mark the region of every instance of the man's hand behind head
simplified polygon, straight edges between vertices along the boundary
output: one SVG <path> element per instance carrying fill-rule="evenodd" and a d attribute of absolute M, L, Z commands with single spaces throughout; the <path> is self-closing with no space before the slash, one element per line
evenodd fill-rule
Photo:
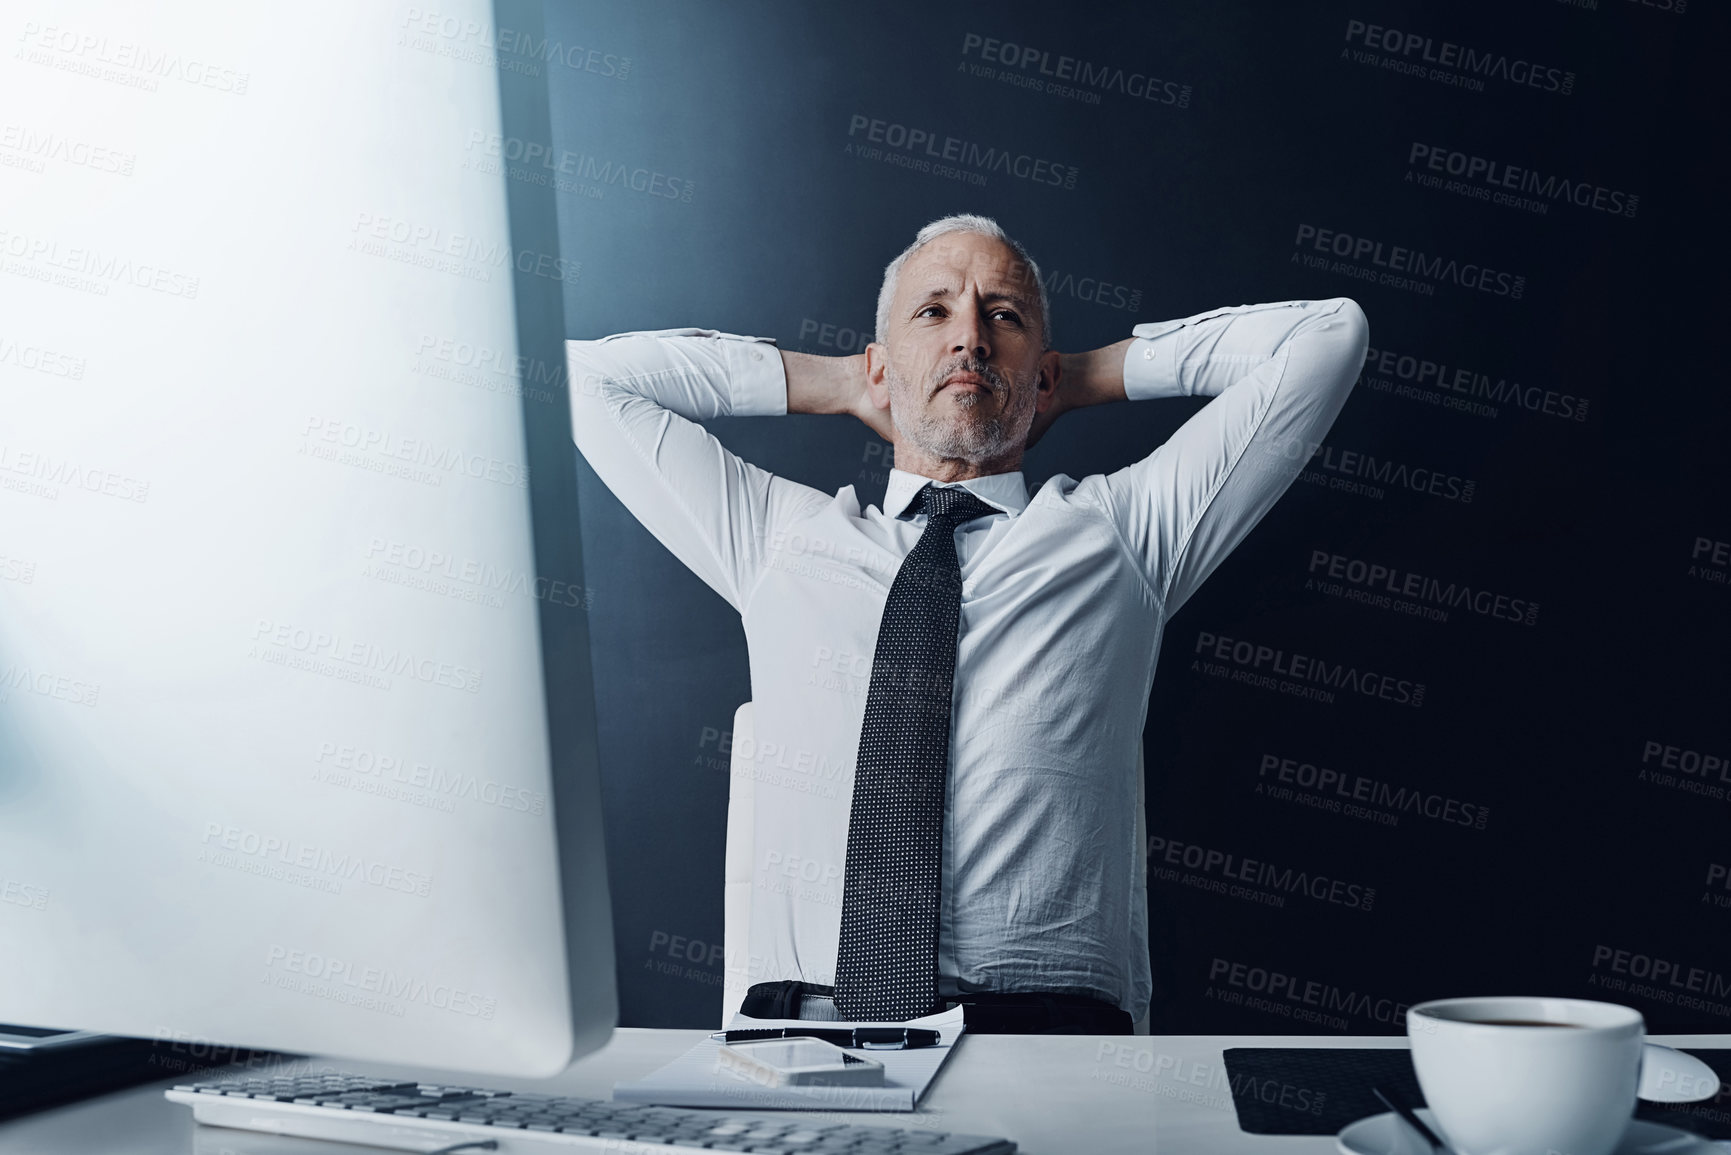
<path fill-rule="evenodd" d="M 1026 446 L 1030 449 L 1061 415 L 1071 410 L 1126 399 L 1123 382 L 1122 362 L 1131 340 L 1127 339 L 1105 347 L 1081 353 L 1060 355 L 1057 387 L 1051 401 L 1035 415 Z"/>

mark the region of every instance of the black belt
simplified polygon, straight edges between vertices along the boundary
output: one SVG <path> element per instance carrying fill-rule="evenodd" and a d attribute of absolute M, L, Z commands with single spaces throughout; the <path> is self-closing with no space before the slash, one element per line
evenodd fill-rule
<path fill-rule="evenodd" d="M 980 992 L 941 997 L 933 1014 L 960 1004 L 969 1033 L 1132 1035 L 1134 1023 L 1128 1013 L 1098 997 L 1074 992 Z M 833 999 L 833 987 L 791 980 L 755 984 L 749 989 L 739 1011 L 749 1017 L 771 1019 L 798 1019 L 802 1001 L 809 996 Z"/>
<path fill-rule="evenodd" d="M 809 994 L 833 1000 L 834 987 L 792 980 L 753 984 L 748 990 L 739 1012 L 752 1018 L 769 1019 L 799 1019 L 802 1000 Z"/>

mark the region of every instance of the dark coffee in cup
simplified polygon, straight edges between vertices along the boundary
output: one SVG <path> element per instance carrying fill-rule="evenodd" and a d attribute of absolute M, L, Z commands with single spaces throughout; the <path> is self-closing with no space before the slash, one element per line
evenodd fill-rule
<path fill-rule="evenodd" d="M 1579 1024 L 1562 1022 L 1516 1019 L 1495 1019 L 1479 1018 L 1462 1020 L 1483 1025 L 1513 1027 L 1535 1027 L 1580 1028 Z"/>

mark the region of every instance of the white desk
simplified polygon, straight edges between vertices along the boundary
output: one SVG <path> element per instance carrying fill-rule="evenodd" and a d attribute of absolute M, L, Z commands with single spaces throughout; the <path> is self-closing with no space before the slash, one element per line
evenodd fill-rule
<path fill-rule="evenodd" d="M 823 1115 L 826 1119 L 1007 1136 L 1027 1155 L 1114 1155 L 1210 1155 L 1216 1153 L 1314 1155 L 1335 1150 L 1332 1137 L 1257 1137 L 1239 1132 L 1220 1053 L 1232 1046 L 1404 1047 L 1403 1038 L 1257 1036 L 1045 1037 L 965 1035 L 916 1113 Z M 380 1149 L 195 1126 L 188 1108 L 165 1101 L 160 1092 L 180 1078 L 164 1081 L 0 1124 L 0 1155 L 379 1155 Z M 616 1031 L 612 1043 L 554 1080 L 540 1082 L 459 1075 L 414 1068 L 315 1060 L 294 1064 L 296 1070 L 332 1069 L 607 1099 L 614 1082 L 639 1077 L 677 1056 L 706 1032 L 625 1028 Z M 1731 1035 L 1672 1035 L 1653 1038 L 1670 1046 L 1731 1047 Z M 509 1132 L 500 1133 L 501 1155 L 509 1155 Z"/>

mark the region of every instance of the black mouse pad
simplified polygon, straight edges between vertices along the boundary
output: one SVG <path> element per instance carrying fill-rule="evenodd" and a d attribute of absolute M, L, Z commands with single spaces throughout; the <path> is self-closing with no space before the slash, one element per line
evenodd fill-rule
<path fill-rule="evenodd" d="M 1352 1121 L 1386 1111 L 1370 1090 L 1374 1086 L 1414 1107 L 1425 1105 L 1406 1049 L 1230 1048 L 1223 1053 L 1240 1130 L 1253 1134 L 1334 1135 Z M 1637 1104 L 1635 1118 L 1675 1126 L 1712 1139 L 1731 1139 L 1731 1049 L 1686 1049 L 1718 1072 L 1724 1086 L 1716 1098 L 1696 1104 Z"/>

